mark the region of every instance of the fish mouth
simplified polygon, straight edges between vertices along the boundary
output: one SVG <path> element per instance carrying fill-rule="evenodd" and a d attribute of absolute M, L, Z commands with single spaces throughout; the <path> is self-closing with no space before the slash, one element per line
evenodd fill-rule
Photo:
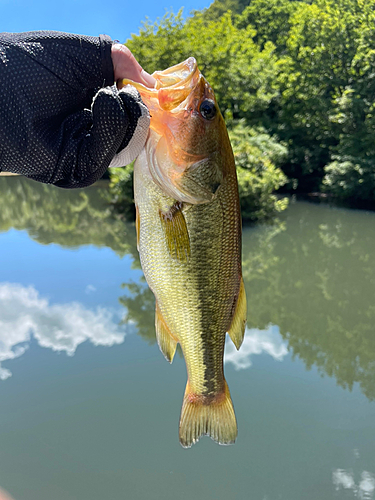
<path fill-rule="evenodd" d="M 196 59 L 194 57 L 190 57 L 182 62 L 167 69 L 162 71 L 157 71 L 152 74 L 156 81 L 155 88 L 159 89 L 168 87 L 170 91 L 182 87 L 190 86 L 190 82 L 193 80 L 194 76 L 199 76 L 199 72 Z"/>
<path fill-rule="evenodd" d="M 155 80 L 155 84 L 154 88 L 150 88 L 140 83 L 127 79 L 122 80 L 116 83 L 119 89 L 127 85 L 131 85 L 137 89 L 140 94 L 143 101 L 149 110 L 151 118 L 150 129 L 160 137 L 165 136 L 170 144 L 176 144 L 176 139 L 171 122 L 175 118 L 183 119 L 184 116 L 194 93 L 203 93 L 207 84 L 204 78 L 198 68 L 197 62 L 194 57 L 190 57 L 184 61 L 162 71 L 155 71 L 152 75 Z M 180 156 L 180 162 L 174 158 L 176 163 L 181 163 L 181 159 L 186 164 L 191 164 L 204 159 L 207 155 L 197 155 L 185 149 L 180 144 L 178 148 L 178 152 Z M 170 148 L 169 155 L 174 156 L 173 148 Z M 170 118 L 166 118 L 170 112 Z M 197 112 L 189 111 L 192 114 Z"/>
<path fill-rule="evenodd" d="M 202 76 L 198 68 L 196 59 L 190 56 L 188 59 L 163 71 L 155 71 L 152 75 L 156 81 L 154 88 L 150 88 L 140 83 L 127 79 L 116 82 L 119 89 L 127 85 L 131 85 L 135 87 L 140 94 L 143 101 L 150 111 L 151 117 L 159 111 L 171 111 L 180 106 L 186 99 L 199 82 Z"/>
<path fill-rule="evenodd" d="M 201 77 L 196 61 L 194 57 L 191 57 L 186 60 L 164 71 L 154 73 L 153 75 L 156 80 L 156 87 L 158 90 L 159 105 L 163 110 L 170 111 L 178 107 L 190 95 L 192 91 L 197 85 Z"/>

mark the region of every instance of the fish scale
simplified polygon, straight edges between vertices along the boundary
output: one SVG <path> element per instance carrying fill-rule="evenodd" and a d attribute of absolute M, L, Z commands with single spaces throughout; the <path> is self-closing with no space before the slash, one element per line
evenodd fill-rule
<path fill-rule="evenodd" d="M 156 332 L 159 346 L 168 361 L 172 362 L 177 343 L 180 343 L 186 364 L 188 379 L 181 412 L 179 436 L 182 446 L 189 447 L 205 434 L 221 444 L 231 444 L 237 436 L 237 425 L 229 390 L 224 377 L 223 361 L 225 339 L 227 331 L 238 349 L 242 343 L 246 320 L 246 302 L 241 269 L 241 223 L 237 181 L 234 160 L 224 121 L 218 109 L 212 89 L 199 71 L 195 60 L 190 58 L 179 65 L 153 74 L 158 83 L 153 90 L 126 80 L 137 87 L 152 116 L 150 133 L 145 147 L 134 166 L 134 193 L 137 212 L 137 239 L 142 267 L 147 281 L 156 298 Z M 199 112 L 203 102 L 204 115 Z"/>

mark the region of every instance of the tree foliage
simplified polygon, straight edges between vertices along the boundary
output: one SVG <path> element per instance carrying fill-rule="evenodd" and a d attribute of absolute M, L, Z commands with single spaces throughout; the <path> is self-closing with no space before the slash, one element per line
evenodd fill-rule
<path fill-rule="evenodd" d="M 197 60 L 199 68 L 214 89 L 221 111 L 226 118 L 240 118 L 245 115 L 262 113 L 277 92 L 273 85 L 274 75 L 277 71 L 273 45 L 269 43 L 261 50 L 253 40 L 255 31 L 250 25 L 243 29 L 238 28 L 231 17 L 231 13 L 227 12 L 216 20 L 208 22 L 203 14 L 198 13 L 187 22 L 183 22 L 182 11 L 177 14 L 168 14 L 155 23 L 146 22 L 141 29 L 139 35 L 135 35 L 126 43 L 139 61 L 150 72 L 166 68 L 182 61 L 193 55 Z"/>
<path fill-rule="evenodd" d="M 134 35 L 127 44 L 142 65 L 150 71 L 168 67 L 178 63 L 192 55 L 196 58 L 200 69 L 214 89 L 220 108 L 228 123 L 235 146 L 235 157 L 241 159 L 238 172 L 243 218 L 252 221 L 269 217 L 286 207 L 285 200 L 281 203 L 272 193 L 286 182 L 286 178 L 274 164 L 273 151 L 277 140 L 271 139 L 264 131 L 262 136 L 264 140 L 260 149 L 256 144 L 256 135 L 250 124 L 241 123 L 241 133 L 239 129 L 238 120 L 251 114 L 253 123 L 262 115 L 277 92 L 272 83 L 277 70 L 273 44 L 268 43 L 260 49 L 253 40 L 256 31 L 249 25 L 244 30 L 237 27 L 230 12 L 225 13 L 217 19 L 207 21 L 206 12 L 196 14 L 187 22 L 183 22 L 181 11 L 177 15 L 168 14 L 156 23 L 145 22 L 139 35 Z M 121 182 L 118 172 L 112 172 L 112 185 L 116 190 Z M 284 156 L 285 145 L 278 145 Z M 272 149 L 266 152 L 268 144 Z M 127 184 L 126 191 L 130 184 L 130 179 Z M 248 138 L 250 143 L 246 144 Z"/>
<path fill-rule="evenodd" d="M 146 21 L 138 34 L 126 42 L 147 71 L 164 69 L 192 55 L 197 58 L 200 69 L 214 88 L 220 107 L 230 130 L 239 119 L 250 129 L 263 131 L 288 149 L 279 165 L 289 180 L 285 185 L 289 189 L 305 192 L 323 190 L 342 200 L 357 205 L 364 203 L 368 206 L 375 205 L 375 122 L 374 105 L 375 85 L 375 0 L 216 0 L 209 8 L 184 19 L 181 11 L 176 15 L 171 13 L 153 23 Z M 276 178 L 273 185 L 280 184 Z"/>
<path fill-rule="evenodd" d="M 268 135 L 264 130 L 245 127 L 243 120 L 230 129 L 230 135 L 234 156 L 236 161 L 242 217 L 246 220 L 253 222 L 270 218 L 277 213 L 285 209 L 287 205 L 287 198 L 278 199 L 274 192 L 286 183 L 286 177 L 277 166 L 287 154 L 287 149 Z"/>

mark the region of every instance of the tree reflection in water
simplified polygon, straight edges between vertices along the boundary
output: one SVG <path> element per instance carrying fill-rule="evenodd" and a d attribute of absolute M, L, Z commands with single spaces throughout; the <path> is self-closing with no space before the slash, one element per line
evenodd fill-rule
<path fill-rule="evenodd" d="M 139 283 L 131 282 L 122 284 L 122 287 L 128 291 L 128 293 L 119 298 L 119 302 L 127 309 L 123 321 L 125 323 L 134 322 L 137 328 L 137 333 L 150 344 L 154 344 L 156 341 L 155 324 L 154 314 L 155 316 L 155 299 L 153 294 L 147 285 L 145 278 L 143 276 Z"/>
<path fill-rule="evenodd" d="M 358 382 L 362 391 L 370 400 L 375 399 L 375 252 L 375 214 L 356 211 L 341 210 L 307 203 L 291 204 L 281 221 L 274 224 L 245 228 L 243 239 L 243 271 L 248 300 L 248 328 L 266 329 L 270 324 L 277 325 L 293 356 L 301 358 L 308 369 L 315 365 L 321 373 L 334 377 L 340 386 L 350 389 Z M 136 244 L 134 225 L 126 223 L 103 199 L 108 185 L 102 182 L 88 189 L 68 191 L 40 184 L 21 178 L 0 178 L 0 232 L 11 228 L 26 229 L 32 238 L 43 244 L 54 242 L 66 247 L 75 247 L 88 244 L 111 247 L 120 257 L 131 253 L 135 267 L 140 267 Z M 140 336 L 150 343 L 155 343 L 154 320 L 154 299 L 144 280 L 126 283 L 119 300 L 126 310 L 124 321 L 134 323 Z"/>
<path fill-rule="evenodd" d="M 120 214 L 116 213 L 106 201 L 105 196 L 108 189 L 108 182 L 100 181 L 93 186 L 85 189 L 67 190 L 35 182 L 22 177 L 0 177 L 0 233 L 13 228 L 19 230 L 26 230 L 32 239 L 43 244 L 55 243 L 70 248 L 89 244 L 99 247 L 110 247 L 121 257 L 129 253 L 138 260 L 134 230 L 134 225 L 126 223 Z"/>
<path fill-rule="evenodd" d="M 261 227 L 245 231 L 244 238 L 244 277 L 248 295 L 250 325 L 262 328 L 269 323 L 277 324 L 293 355 L 302 358 L 308 370 L 314 365 L 318 367 L 320 373 L 335 377 L 340 386 L 351 389 L 354 383 L 359 383 L 362 391 L 370 400 L 375 399 L 375 338 L 374 331 L 375 309 L 375 214 L 356 211 L 332 209 L 326 206 L 298 203 L 288 210 L 281 230 Z"/>

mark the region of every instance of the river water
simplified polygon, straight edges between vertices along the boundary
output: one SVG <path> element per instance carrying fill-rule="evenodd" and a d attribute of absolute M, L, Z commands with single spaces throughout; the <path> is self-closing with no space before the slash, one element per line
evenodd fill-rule
<path fill-rule="evenodd" d="M 16 177 L 0 178 L 0 485 L 16 500 L 173 500 L 244 500 L 280 500 L 375 499 L 375 214 L 293 201 L 277 223 L 243 229 L 243 271 L 248 300 L 248 326 L 243 346 L 238 353 L 228 341 L 225 357 L 225 370 L 238 420 L 239 434 L 235 446 L 222 447 L 205 437 L 188 451 L 178 444 L 178 421 L 186 380 L 184 360 L 177 354 L 172 365 L 168 365 L 155 343 L 153 298 L 144 281 L 137 254 L 134 225 L 113 216 L 102 196 L 106 189 L 104 182 L 85 190 L 65 191 Z"/>

